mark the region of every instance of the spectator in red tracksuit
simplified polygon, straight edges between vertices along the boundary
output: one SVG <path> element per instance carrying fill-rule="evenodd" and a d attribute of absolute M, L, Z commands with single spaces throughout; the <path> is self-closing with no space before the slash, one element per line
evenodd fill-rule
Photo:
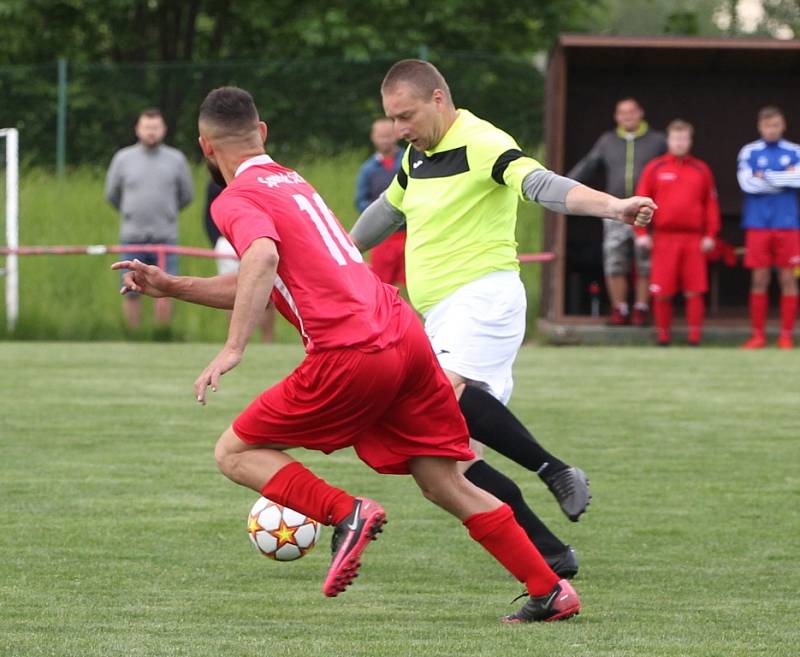
<path fill-rule="evenodd" d="M 675 120 L 667 127 L 667 153 L 649 162 L 643 171 L 635 193 L 652 197 L 658 206 L 652 222 L 653 234 L 652 239 L 645 228 L 637 229 L 637 242 L 641 248 L 652 249 L 652 269 L 650 290 L 654 298 L 654 315 L 659 345 L 669 345 L 672 316 L 672 297 L 681 290 L 685 295 L 689 345 L 697 346 L 700 342 L 705 309 L 703 296 L 708 287 L 706 254 L 712 250 L 721 224 L 715 181 L 712 172 L 706 163 L 690 155 L 694 126 L 682 120 Z"/>

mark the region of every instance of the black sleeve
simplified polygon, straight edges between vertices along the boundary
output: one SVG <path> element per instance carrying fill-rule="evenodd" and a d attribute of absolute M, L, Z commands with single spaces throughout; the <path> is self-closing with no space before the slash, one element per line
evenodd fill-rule
<path fill-rule="evenodd" d="M 505 185 L 504 174 L 509 164 L 518 159 L 526 156 L 520 149 L 509 149 L 498 156 L 498 157 L 493 165 L 491 174 L 496 183 L 500 185 Z"/>

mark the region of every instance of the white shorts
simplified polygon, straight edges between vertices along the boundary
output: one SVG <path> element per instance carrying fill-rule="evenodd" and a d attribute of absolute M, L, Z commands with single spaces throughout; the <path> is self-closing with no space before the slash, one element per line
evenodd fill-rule
<path fill-rule="evenodd" d="M 217 258 L 217 265 L 219 275 L 238 272 L 239 268 L 239 260 L 230 258 Z M 227 239 L 223 237 L 219 237 L 215 244 L 214 250 L 219 254 L 227 254 L 236 255 L 235 250 Z"/>
<path fill-rule="evenodd" d="M 431 308 L 425 315 L 425 328 L 441 366 L 486 390 L 504 404 L 509 401 L 513 388 L 512 367 L 524 337 L 526 322 L 526 294 L 518 273 L 514 271 L 498 271 L 486 275 L 463 286 Z"/>

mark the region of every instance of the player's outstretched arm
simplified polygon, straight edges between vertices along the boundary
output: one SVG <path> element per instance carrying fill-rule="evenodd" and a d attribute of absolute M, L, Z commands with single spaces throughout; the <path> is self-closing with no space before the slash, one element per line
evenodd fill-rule
<path fill-rule="evenodd" d="M 235 300 L 226 342 L 219 354 L 208 365 L 197 379 L 194 386 L 196 400 L 202 404 L 206 404 L 206 390 L 209 385 L 214 392 L 218 389 L 220 377 L 235 367 L 241 360 L 251 334 L 264 312 L 265 300 L 269 298 L 276 278 L 279 258 L 275 242 L 268 238 L 263 237 L 254 240 L 242 255 L 236 286 Z"/>
<path fill-rule="evenodd" d="M 167 297 L 220 309 L 233 309 L 236 292 L 237 274 L 233 273 L 212 277 L 171 276 L 156 266 L 147 264 L 135 259 L 113 263 L 111 268 L 115 270 L 128 270 L 123 276 L 120 293 L 124 295 L 131 292 L 142 294 L 156 298 Z"/>
<path fill-rule="evenodd" d="M 616 220 L 630 225 L 645 226 L 649 223 L 657 206 L 649 197 L 637 196 L 621 199 L 600 191 L 595 190 L 584 185 L 574 186 L 566 195 L 566 206 L 568 214 L 594 216 Z"/>

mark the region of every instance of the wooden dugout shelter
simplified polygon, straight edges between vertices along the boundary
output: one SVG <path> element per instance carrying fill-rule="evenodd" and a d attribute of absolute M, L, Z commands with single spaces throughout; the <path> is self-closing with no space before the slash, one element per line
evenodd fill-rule
<path fill-rule="evenodd" d="M 629 96 L 639 99 L 651 127 L 662 131 L 672 119 L 682 118 L 695 124 L 694 154 L 708 162 L 716 177 L 723 220 L 721 238 L 735 246 L 743 246 L 743 235 L 739 226 L 742 200 L 736 177 L 736 157 L 742 145 L 758 138 L 755 115 L 760 107 L 773 104 L 782 108 L 789 124 L 785 138 L 800 142 L 800 40 L 675 37 L 627 37 L 584 35 L 561 35 L 549 59 L 546 86 L 545 135 L 547 166 L 563 174 L 589 151 L 597 138 L 605 131 L 614 128 L 613 113 L 616 100 Z M 597 333 L 604 320 L 608 302 L 601 291 L 601 317 L 591 317 L 590 285 L 594 281 L 603 283 L 601 242 L 602 228 L 600 221 L 550 213 L 544 224 L 543 247 L 558 257 L 543 270 L 539 328 L 550 337 L 579 335 L 582 330 Z M 749 274 L 739 262 L 736 267 L 711 266 L 707 326 L 746 329 Z M 605 181 L 600 178 L 592 183 L 602 189 Z"/>

